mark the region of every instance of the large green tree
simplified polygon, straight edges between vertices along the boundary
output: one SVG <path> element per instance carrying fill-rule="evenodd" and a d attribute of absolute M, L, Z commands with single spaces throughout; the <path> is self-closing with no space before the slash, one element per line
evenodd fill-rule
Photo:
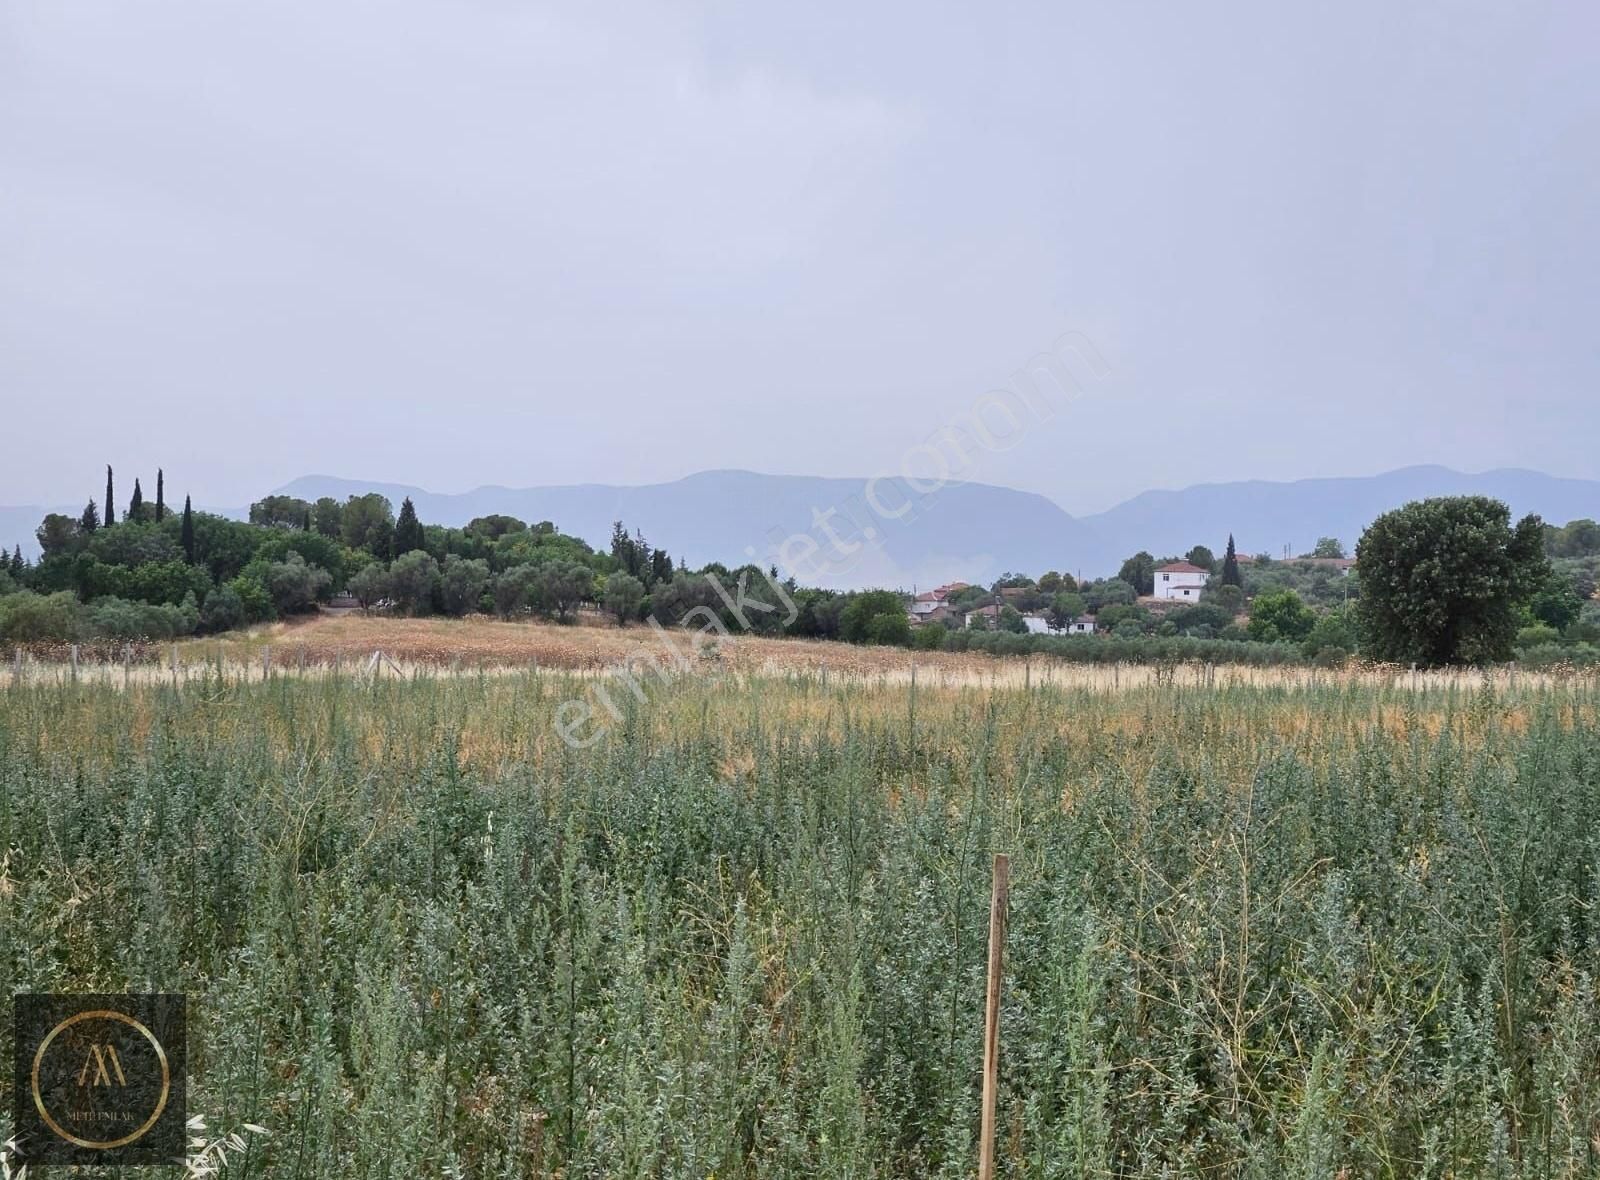
<path fill-rule="evenodd" d="M 1049 610 L 1049 621 L 1051 626 L 1057 629 L 1065 629 L 1072 621 L 1087 612 L 1087 604 L 1083 595 L 1070 591 L 1062 591 L 1053 596 Z"/>
<path fill-rule="evenodd" d="M 1259 594 L 1250 605 L 1249 635 L 1255 639 L 1268 642 L 1304 639 L 1312 630 L 1317 619 L 1294 590 L 1284 589 Z"/>
<path fill-rule="evenodd" d="M 1552 572 L 1535 590 L 1528 605 L 1530 614 L 1540 622 L 1559 631 L 1564 630 L 1579 619 L 1585 599 L 1574 587 L 1571 579 Z"/>
<path fill-rule="evenodd" d="M 1366 652 L 1379 660 L 1430 665 L 1477 663 L 1510 659 L 1517 628 L 1519 608 L 1548 578 L 1542 521 L 1531 514 L 1512 526 L 1507 505 L 1482 495 L 1419 500 L 1380 516 L 1365 532 L 1356 549 L 1356 568 L 1362 591 L 1359 612 Z"/>
<path fill-rule="evenodd" d="M 284 495 L 269 495 L 251 504 L 249 512 L 249 520 L 252 524 L 290 528 L 300 527 L 309 508 L 308 502 L 300 498 Z"/>
<path fill-rule="evenodd" d="M 390 569 L 391 595 L 399 607 L 408 614 L 423 615 L 431 612 L 440 581 L 440 569 L 435 559 L 423 550 L 412 550 L 395 559 Z"/>
<path fill-rule="evenodd" d="M 44 558 L 72 552 L 76 545 L 79 534 L 77 521 L 63 514 L 52 513 L 45 516 L 40 526 L 36 529 L 35 534 Z"/>
<path fill-rule="evenodd" d="M 1549 556 L 1559 558 L 1575 558 L 1600 554 L 1600 525 L 1593 519 L 1584 518 L 1572 521 L 1560 528 L 1550 526 L 1546 528 L 1547 550 Z"/>
<path fill-rule="evenodd" d="M 469 559 L 456 554 L 448 554 L 442 568 L 439 595 L 441 607 L 447 615 L 461 617 L 478 609 L 482 595 L 491 575 L 488 563 L 481 559 Z"/>
<path fill-rule="evenodd" d="M 363 610 L 369 609 L 390 595 L 390 574 L 380 562 L 370 562 L 349 579 L 348 590 L 357 600 Z"/>
<path fill-rule="evenodd" d="M 1228 540 L 1221 572 L 1221 581 L 1224 586 L 1243 587 L 1243 580 L 1237 557 L 1234 538 L 1230 533 Z"/>
<path fill-rule="evenodd" d="M 853 595 L 840 616 L 840 636 L 851 643 L 883 643 L 894 644 L 908 641 L 910 632 L 905 603 L 901 595 L 888 590 L 872 590 Z"/>
<path fill-rule="evenodd" d="M 407 496 L 403 501 L 395 526 L 393 538 L 393 552 L 396 557 L 425 548 L 424 532 L 411 499 Z"/>
<path fill-rule="evenodd" d="M 334 498 L 325 496 L 318 499 L 312 507 L 314 527 L 322 535 L 334 538 L 341 536 L 342 506 Z"/>
<path fill-rule="evenodd" d="M 608 575 L 605 583 L 603 602 L 606 610 L 615 616 L 620 626 L 626 626 L 628 621 L 636 617 L 645 597 L 645 584 L 638 578 L 620 569 Z"/>
<path fill-rule="evenodd" d="M 391 503 L 379 493 L 370 493 L 360 496 L 350 496 L 339 515 L 343 542 L 352 549 L 364 549 L 375 557 L 386 558 L 390 555 L 395 525 Z M 398 550 L 402 554 L 410 550 Z"/>
<path fill-rule="evenodd" d="M 1155 563 L 1153 556 L 1148 551 L 1141 551 L 1125 561 L 1119 570 L 1117 577 L 1133 586 L 1138 595 L 1153 595 Z"/>
<path fill-rule="evenodd" d="M 195 563 L 195 534 L 191 498 L 186 494 L 180 533 L 181 545 L 187 562 L 191 565 Z"/>
<path fill-rule="evenodd" d="M 565 621 L 581 602 L 592 597 L 594 590 L 594 572 L 582 563 L 562 560 L 540 564 L 536 588 L 536 597 L 543 611 L 554 611 L 559 620 Z"/>
<path fill-rule="evenodd" d="M 1325 536 L 1319 538 L 1312 551 L 1312 556 L 1318 558 L 1344 558 L 1346 555 L 1342 544 L 1338 538 Z"/>

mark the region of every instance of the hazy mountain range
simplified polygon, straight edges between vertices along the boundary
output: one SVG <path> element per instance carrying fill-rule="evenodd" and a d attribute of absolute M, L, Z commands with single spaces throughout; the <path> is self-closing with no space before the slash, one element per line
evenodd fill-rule
<path fill-rule="evenodd" d="M 950 485 L 925 498 L 894 480 L 876 486 L 870 503 L 865 480 L 707 471 L 668 483 L 634 486 L 595 484 L 524 488 L 488 487 L 447 495 L 412 486 L 311 474 L 275 490 L 310 500 L 378 491 L 396 504 L 410 495 L 423 522 L 459 526 L 478 516 L 501 512 L 530 521 L 550 520 L 564 532 L 605 548 L 615 519 L 695 566 L 714 560 L 733 565 L 752 559 L 768 565 L 781 552 L 803 582 L 841 587 L 872 585 L 926 587 L 954 579 L 986 583 L 1009 569 L 1036 574 L 1051 568 L 1091 576 L 1114 573 L 1123 558 L 1143 548 L 1159 557 L 1183 552 L 1198 542 L 1221 552 L 1230 532 L 1242 553 L 1306 552 L 1320 536 L 1338 536 L 1350 548 L 1374 516 L 1408 501 L 1434 495 L 1481 493 L 1506 501 L 1517 516 L 1534 511 L 1553 523 L 1600 515 L 1600 481 L 1559 478 L 1528 470 L 1507 469 L 1471 474 L 1422 465 L 1373 476 L 1282 482 L 1249 481 L 1200 485 L 1177 491 L 1148 491 L 1101 513 L 1075 518 L 1041 495 L 981 484 Z M 82 506 L 0 508 L 0 540 L 34 550 L 33 531 L 46 511 L 78 512 Z M 219 509 L 229 515 L 244 517 L 244 509 Z"/>

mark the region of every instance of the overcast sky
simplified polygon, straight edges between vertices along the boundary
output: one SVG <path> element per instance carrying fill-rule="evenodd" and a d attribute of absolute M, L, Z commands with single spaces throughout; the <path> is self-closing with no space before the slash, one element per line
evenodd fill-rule
<path fill-rule="evenodd" d="M 906 450 L 1069 330 L 1093 339 L 1112 373 L 977 474 L 1089 512 L 1144 489 L 1218 480 L 1370 473 L 1421 461 L 1600 478 L 1600 9 L 1585 3 L 1043 4 L 1034 8 L 927 4 L 546 6 L 513 0 L 4 1 L 0 14 L 0 503 L 81 503 L 115 463 L 123 496 L 137 473 L 206 504 L 240 504 L 297 475 L 316 472 L 461 490 L 484 483 L 653 482 L 716 466 L 851 477 L 895 467 Z"/>

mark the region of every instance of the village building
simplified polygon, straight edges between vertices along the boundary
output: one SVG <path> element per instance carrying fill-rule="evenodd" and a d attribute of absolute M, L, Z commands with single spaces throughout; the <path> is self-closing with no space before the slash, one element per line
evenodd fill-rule
<path fill-rule="evenodd" d="M 1158 600 L 1198 601 L 1210 575 L 1209 571 L 1186 561 L 1180 561 L 1161 566 L 1155 570 L 1153 597 Z"/>
<path fill-rule="evenodd" d="M 909 621 L 913 627 L 928 623 L 943 622 L 957 617 L 957 613 L 949 607 L 948 600 L 951 596 L 969 587 L 967 583 L 957 581 L 943 585 L 932 590 L 916 594 L 908 608 Z"/>
<path fill-rule="evenodd" d="M 969 629 L 994 629 L 998 627 L 1002 609 L 1000 605 L 990 604 L 967 611 L 965 615 L 965 627 Z"/>

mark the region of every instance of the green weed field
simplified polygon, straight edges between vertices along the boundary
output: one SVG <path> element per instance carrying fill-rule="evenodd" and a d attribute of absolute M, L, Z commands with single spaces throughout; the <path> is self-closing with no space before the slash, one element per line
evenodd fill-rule
<path fill-rule="evenodd" d="M 4 991 L 182 990 L 190 994 L 190 1108 L 217 1129 L 266 1125 L 229 1177 L 964 1177 L 974 1172 L 990 854 L 1012 854 L 1012 904 L 1002 1027 L 999 1166 L 1002 1176 L 1571 1177 L 1600 1174 L 1600 688 L 1593 679 L 1492 690 L 1466 679 L 1416 693 L 1348 678 L 1295 687 L 1146 684 L 1119 693 L 1053 686 L 927 689 L 796 676 L 694 678 L 660 691 L 592 749 L 570 750 L 551 731 L 553 708 L 585 687 L 556 673 L 365 682 L 356 678 L 0 686 L 0 975 Z M 0 1027 L 9 1110 L 10 1019 Z"/>

